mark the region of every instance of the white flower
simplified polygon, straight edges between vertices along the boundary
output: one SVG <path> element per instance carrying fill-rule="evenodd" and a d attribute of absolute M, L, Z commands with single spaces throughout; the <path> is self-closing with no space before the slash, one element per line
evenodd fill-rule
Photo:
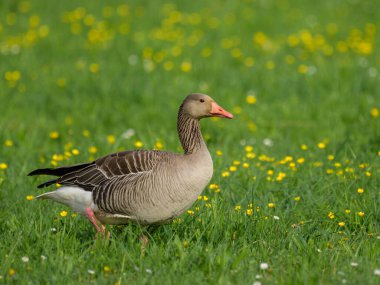
<path fill-rule="evenodd" d="M 352 262 L 350 263 L 352 267 L 357 267 L 358 265 L 358 263 L 356 262 Z"/>
<path fill-rule="evenodd" d="M 40 256 L 40 257 L 42 261 L 48 260 L 47 259 L 47 257 L 43 255 Z"/>
<path fill-rule="evenodd" d="M 29 258 L 26 256 L 24 256 L 21 258 L 24 263 L 25 263 L 29 262 Z"/>
<path fill-rule="evenodd" d="M 129 139 L 133 136 L 135 135 L 135 130 L 130 128 L 131 129 L 128 129 L 120 136 L 124 139 Z"/>
<path fill-rule="evenodd" d="M 257 279 L 261 279 L 262 276 L 258 274 L 254 277 Z"/>
<path fill-rule="evenodd" d="M 374 272 L 375 275 L 380 276 L 380 269 L 375 269 Z"/>
<path fill-rule="evenodd" d="M 263 140 L 263 144 L 268 147 L 272 147 L 274 144 L 274 143 L 270 138 L 266 138 Z"/>
<path fill-rule="evenodd" d="M 263 284 L 259 281 L 254 281 L 252 285 L 260 285 Z"/>
<path fill-rule="evenodd" d="M 263 270 L 267 270 L 269 267 L 268 263 L 263 262 L 263 263 L 260 264 L 260 269 Z"/>
<path fill-rule="evenodd" d="M 52 232 L 56 232 L 58 230 L 55 228 L 50 228 L 51 233 Z"/>
<path fill-rule="evenodd" d="M 95 271 L 91 269 L 88 269 L 87 271 L 89 274 L 94 275 L 95 273 Z"/>
<path fill-rule="evenodd" d="M 321 249 L 317 249 L 317 250 L 320 254 L 322 251 Z"/>
<path fill-rule="evenodd" d="M 274 221 L 275 220 L 279 220 L 281 218 L 277 216 L 273 216 Z"/>
<path fill-rule="evenodd" d="M 147 269 L 145 270 L 148 274 L 152 274 L 152 270 L 151 269 Z"/>

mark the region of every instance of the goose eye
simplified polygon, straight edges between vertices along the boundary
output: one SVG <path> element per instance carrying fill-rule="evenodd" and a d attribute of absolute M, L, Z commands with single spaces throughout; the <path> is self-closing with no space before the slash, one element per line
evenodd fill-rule
<path fill-rule="evenodd" d="M 201 104 L 202 103 L 205 102 L 204 99 L 200 99 Z"/>

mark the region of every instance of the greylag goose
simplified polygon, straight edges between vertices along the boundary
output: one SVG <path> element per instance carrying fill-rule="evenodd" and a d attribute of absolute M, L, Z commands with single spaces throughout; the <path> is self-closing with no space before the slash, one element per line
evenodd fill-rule
<path fill-rule="evenodd" d="M 200 94 L 189 94 L 179 108 L 177 123 L 177 129 L 184 154 L 153 150 L 137 150 L 120 152 L 107 155 L 92 162 L 54 168 L 37 169 L 28 174 L 29 176 L 38 175 L 52 175 L 58 177 L 36 187 L 41 188 L 58 183 L 62 186 L 51 192 L 45 193 L 35 197 L 50 199 L 71 207 L 74 211 L 86 216 L 95 227 L 97 231 L 104 234 L 105 230 L 104 224 L 125 224 L 131 221 L 144 225 L 166 222 L 178 216 L 190 207 L 208 184 L 213 174 L 213 162 L 202 136 L 199 122 L 201 118 L 212 117 L 233 118 L 233 115 L 222 108 L 208 95 Z"/>

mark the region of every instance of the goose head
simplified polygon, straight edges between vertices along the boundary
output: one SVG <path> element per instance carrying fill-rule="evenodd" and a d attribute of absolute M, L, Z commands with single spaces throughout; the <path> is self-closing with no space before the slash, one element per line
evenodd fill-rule
<path fill-rule="evenodd" d="M 204 94 L 195 93 L 187 96 L 183 102 L 181 108 L 182 108 L 182 112 L 186 114 L 195 119 L 200 119 L 208 117 L 218 117 L 232 119 L 233 115 L 225 110 L 221 107 L 209 96 Z"/>

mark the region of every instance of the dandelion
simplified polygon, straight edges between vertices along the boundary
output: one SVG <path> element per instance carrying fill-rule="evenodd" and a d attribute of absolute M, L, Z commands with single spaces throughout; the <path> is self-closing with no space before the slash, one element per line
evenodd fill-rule
<path fill-rule="evenodd" d="M 80 153 L 78 149 L 74 149 L 71 151 L 73 155 L 79 155 Z"/>
<path fill-rule="evenodd" d="M 0 163 L 0 169 L 2 170 L 6 170 L 8 167 L 9 166 L 5 163 Z"/>
<path fill-rule="evenodd" d="M 237 167 L 235 166 L 230 166 L 229 170 L 232 172 L 235 172 L 237 169 Z"/>
<path fill-rule="evenodd" d="M 362 217 L 366 214 L 365 213 L 361 211 L 357 213 L 358 215 L 358 216 Z"/>
<path fill-rule="evenodd" d="M 375 107 L 376 108 L 372 108 L 371 111 L 371 115 L 373 118 L 377 118 L 380 114 L 380 113 L 379 109 Z"/>
<path fill-rule="evenodd" d="M 326 148 L 326 144 L 323 142 L 319 142 L 317 145 L 318 148 L 321 149 L 325 149 Z"/>
<path fill-rule="evenodd" d="M 275 203 L 271 202 L 272 203 L 268 203 L 267 206 L 270 208 L 275 208 Z"/>
<path fill-rule="evenodd" d="M 88 149 L 88 150 L 90 154 L 94 154 L 98 151 L 97 147 L 93 146 L 90 146 Z"/>
<path fill-rule="evenodd" d="M 299 164 L 303 164 L 305 162 L 305 158 L 301 157 L 302 158 L 297 159 L 297 163 Z"/>
<path fill-rule="evenodd" d="M 246 100 L 247 104 L 252 105 L 256 104 L 257 100 L 255 96 L 253 95 L 248 95 L 246 98 Z"/>
<path fill-rule="evenodd" d="M 68 213 L 68 212 L 64 210 L 60 212 L 60 216 L 62 217 L 66 217 Z"/>
<path fill-rule="evenodd" d="M 345 222 L 340 222 L 337 224 L 341 227 L 344 227 L 345 226 Z"/>
<path fill-rule="evenodd" d="M 12 277 L 16 274 L 16 271 L 12 268 L 10 268 L 8 272 L 8 274 L 11 278 Z"/>
<path fill-rule="evenodd" d="M 114 144 L 116 140 L 114 135 L 108 135 L 107 138 L 107 142 L 110 144 Z"/>
<path fill-rule="evenodd" d="M 300 146 L 301 150 L 307 150 L 308 148 L 309 147 L 305 144 L 303 144 Z"/>
<path fill-rule="evenodd" d="M 210 190 L 214 190 L 220 187 L 216 184 L 210 184 L 209 187 Z"/>
<path fill-rule="evenodd" d="M 351 212 L 351 210 L 347 209 L 345 211 L 346 214 L 350 214 Z"/>
<path fill-rule="evenodd" d="M 236 205 L 234 209 L 236 210 L 234 211 L 240 211 L 241 209 L 241 205 Z"/>
<path fill-rule="evenodd" d="M 217 150 L 216 153 L 217 156 L 222 156 L 223 154 L 224 153 L 220 150 Z"/>
<path fill-rule="evenodd" d="M 160 150 L 162 150 L 164 147 L 163 143 L 160 141 L 156 141 L 155 145 L 155 149 Z"/>
<path fill-rule="evenodd" d="M 210 199 L 205 195 L 204 194 L 203 199 L 204 201 L 208 201 Z"/>
<path fill-rule="evenodd" d="M 186 212 L 190 215 L 194 215 L 194 211 L 193 210 L 189 210 Z"/>
<path fill-rule="evenodd" d="M 192 66 L 191 62 L 187 61 L 183 61 L 185 62 L 182 62 L 181 67 L 180 65 L 181 71 L 182 71 L 186 73 L 191 71 L 192 67 Z"/>
<path fill-rule="evenodd" d="M 357 191 L 357 193 L 362 194 L 364 193 L 364 189 L 362 188 L 358 188 Z"/>
<path fill-rule="evenodd" d="M 84 137 L 89 137 L 91 134 L 89 130 L 84 130 L 83 129 L 82 134 Z"/>
<path fill-rule="evenodd" d="M 95 63 L 92 63 L 91 65 L 90 63 L 89 70 L 91 73 L 98 73 L 100 69 L 100 68 L 99 64 Z"/>
<path fill-rule="evenodd" d="M 263 263 L 260 264 L 260 269 L 263 270 L 267 270 L 269 267 L 268 263 L 263 262 Z"/>
<path fill-rule="evenodd" d="M 109 266 L 105 266 L 104 265 L 103 270 L 105 273 L 110 273 L 111 269 Z"/>
<path fill-rule="evenodd" d="M 247 215 L 250 216 L 253 214 L 253 210 L 251 209 L 247 209 L 246 212 Z"/>
<path fill-rule="evenodd" d="M 12 140 L 8 139 L 6 141 L 5 139 L 4 145 L 7 147 L 12 147 L 14 144 Z"/>
<path fill-rule="evenodd" d="M 26 198 L 29 202 L 30 201 L 34 199 L 34 196 L 33 195 L 30 195 L 26 196 Z"/>
<path fill-rule="evenodd" d="M 335 156 L 334 158 L 334 155 L 329 155 L 328 154 L 327 159 L 331 161 L 334 160 Z"/>
<path fill-rule="evenodd" d="M 143 147 L 143 143 L 140 141 L 138 140 L 134 142 L 134 147 L 137 148 L 142 148 Z"/>
<path fill-rule="evenodd" d="M 250 164 L 249 166 L 249 163 L 244 163 L 242 164 L 243 168 L 247 169 L 248 167 L 249 169 Z"/>
<path fill-rule="evenodd" d="M 333 212 L 329 212 L 328 216 L 330 219 L 334 219 L 335 218 L 335 214 Z"/>
<path fill-rule="evenodd" d="M 230 176 L 230 172 L 229 171 L 225 171 L 223 172 L 222 173 L 222 177 L 226 177 Z"/>
<path fill-rule="evenodd" d="M 59 134 L 57 131 L 52 131 L 54 132 L 50 132 L 49 137 L 54 140 L 58 139 L 60 135 Z"/>
<path fill-rule="evenodd" d="M 301 200 L 301 198 L 302 197 L 298 196 L 294 198 L 294 201 L 298 201 L 297 202 Z"/>

